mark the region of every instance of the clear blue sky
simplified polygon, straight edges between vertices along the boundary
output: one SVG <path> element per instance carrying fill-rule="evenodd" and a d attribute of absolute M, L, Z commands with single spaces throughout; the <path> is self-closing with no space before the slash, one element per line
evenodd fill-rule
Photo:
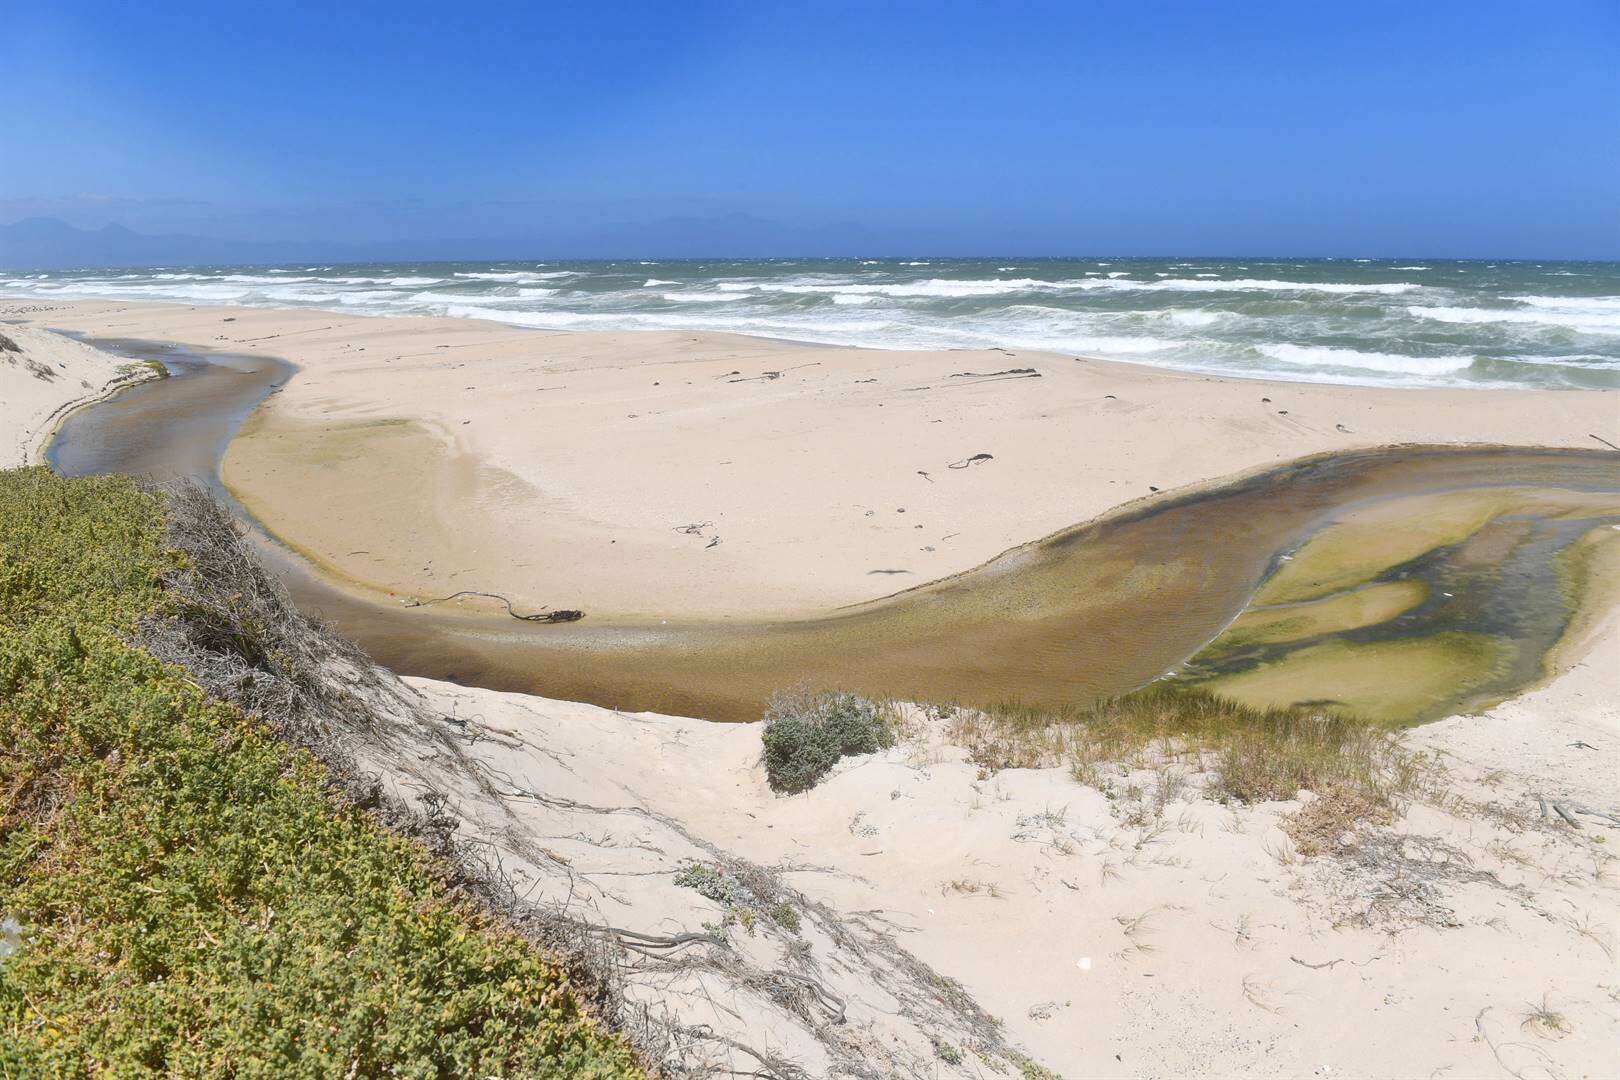
<path fill-rule="evenodd" d="M 65 3 L 5 5 L 6 73 L 0 80 L 0 223 L 28 214 L 251 239 L 378 240 L 541 233 L 566 225 L 740 212 L 801 228 L 862 229 L 871 241 L 960 253 L 1232 253 L 1620 256 L 1620 2 L 1599 0 L 1354 3 L 865 3 L 291 4 Z"/>

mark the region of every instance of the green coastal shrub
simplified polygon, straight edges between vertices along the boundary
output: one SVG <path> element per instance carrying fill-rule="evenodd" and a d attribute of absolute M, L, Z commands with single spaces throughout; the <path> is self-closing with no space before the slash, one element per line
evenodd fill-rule
<path fill-rule="evenodd" d="M 821 780 L 843 756 L 876 752 L 894 744 L 894 734 L 880 706 L 861 696 L 846 692 L 816 693 L 797 691 L 774 696 L 766 712 L 762 738 L 768 782 L 774 791 L 791 794 L 808 790 Z"/>
<path fill-rule="evenodd" d="M 121 477 L 63 480 L 42 469 L 0 472 L 0 1076 L 629 1077 L 642 1075 L 627 1045 L 591 1017 L 573 972 L 454 893 L 434 855 L 331 795 L 325 766 L 138 646 L 144 624 L 175 612 L 166 581 L 187 562 L 165 539 L 165 499 Z"/>

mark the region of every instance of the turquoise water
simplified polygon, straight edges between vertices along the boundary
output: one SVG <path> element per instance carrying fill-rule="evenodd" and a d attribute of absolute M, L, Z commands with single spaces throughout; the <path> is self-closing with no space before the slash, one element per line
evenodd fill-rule
<path fill-rule="evenodd" d="M 439 315 L 491 319 L 520 326 L 572 330 L 676 329 L 724 331 L 877 348 L 1034 348 L 1214 373 L 1324 382 L 1409 386 L 1620 387 L 1620 264 L 1419 260 L 1133 259 L 1003 259 L 659 261 L 342 264 L 67 272 L 0 277 L 0 296 L 34 300 L 102 298 L 330 309 L 369 315 Z"/>

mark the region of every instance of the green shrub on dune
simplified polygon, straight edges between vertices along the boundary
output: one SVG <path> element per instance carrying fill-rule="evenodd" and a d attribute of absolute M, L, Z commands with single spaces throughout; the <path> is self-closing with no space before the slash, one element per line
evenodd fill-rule
<path fill-rule="evenodd" d="M 889 723 L 878 706 L 857 694 L 839 692 L 820 694 L 800 691 L 776 695 L 766 713 L 762 739 L 768 781 L 773 790 L 785 793 L 797 793 L 813 787 L 843 756 L 874 752 L 892 745 L 895 739 Z"/>
<path fill-rule="evenodd" d="M 519 1076 L 615 1077 L 640 1075 L 629 1049 L 590 1016 L 566 968 L 455 895 L 428 851 L 333 798 L 321 764 L 138 647 L 141 624 L 172 603 L 163 583 L 184 561 L 164 543 L 164 499 L 121 477 L 65 481 L 41 469 L 0 472 L 0 927 L 0 1075 Z"/>

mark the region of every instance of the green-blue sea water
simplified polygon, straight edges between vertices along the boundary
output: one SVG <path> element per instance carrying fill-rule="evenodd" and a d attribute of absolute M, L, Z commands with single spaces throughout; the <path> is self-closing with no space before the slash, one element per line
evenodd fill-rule
<path fill-rule="evenodd" d="M 277 307 L 315 307 L 369 315 L 447 315 L 561 330 L 711 330 L 875 348 L 985 348 L 1038 349 L 1228 375 L 1398 386 L 1620 387 L 1620 264 L 1510 261 L 1221 259 L 917 259 L 330 264 L 62 272 L 0 276 L 0 297 L 38 301 L 98 298 Z"/>

